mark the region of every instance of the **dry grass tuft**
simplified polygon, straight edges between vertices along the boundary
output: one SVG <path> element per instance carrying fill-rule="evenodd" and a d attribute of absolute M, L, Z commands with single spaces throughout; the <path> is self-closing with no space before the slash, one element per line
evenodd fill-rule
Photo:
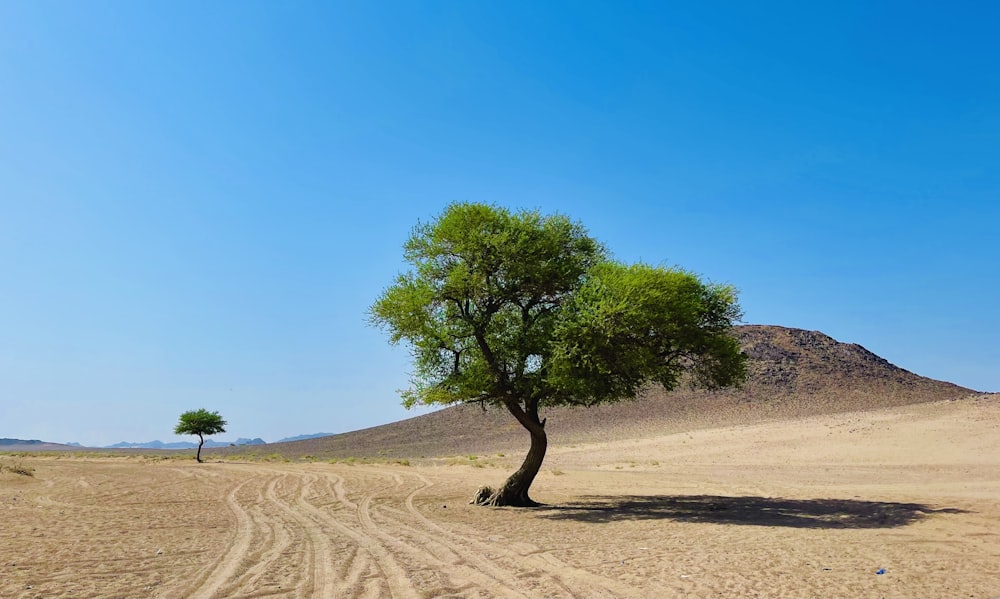
<path fill-rule="evenodd" d="M 26 476 L 33 477 L 35 471 L 34 469 L 19 462 L 15 462 L 11 465 L 8 465 L 0 463 L 0 473 L 5 472 L 12 472 L 10 473 Z"/>

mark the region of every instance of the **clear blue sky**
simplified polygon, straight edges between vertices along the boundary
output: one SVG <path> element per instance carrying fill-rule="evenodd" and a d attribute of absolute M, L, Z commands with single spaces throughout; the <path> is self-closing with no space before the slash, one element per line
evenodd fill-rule
<path fill-rule="evenodd" d="M 402 268 L 401 245 L 418 219 L 431 219 L 451 201 L 480 201 L 566 214 L 581 221 L 622 260 L 679 265 L 740 289 L 745 321 L 813 329 L 863 346 L 916 373 L 983 390 L 1000 390 L 1000 5 L 995 3 L 885 2 L 499 2 L 56 2 L 0 1 L 0 436 L 102 444 L 174 438 L 172 428 L 182 410 L 204 407 L 221 412 L 231 424 L 223 440 L 351 430 L 405 418 L 396 390 L 407 385 L 408 355 L 366 324 L 366 308 Z"/>

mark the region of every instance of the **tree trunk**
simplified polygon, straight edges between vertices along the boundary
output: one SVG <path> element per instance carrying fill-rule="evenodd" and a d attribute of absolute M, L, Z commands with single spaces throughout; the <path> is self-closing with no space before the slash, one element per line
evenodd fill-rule
<path fill-rule="evenodd" d="M 198 463 L 202 463 L 202 460 L 200 458 L 200 454 L 202 447 L 204 443 L 204 439 L 202 435 L 200 433 L 199 435 L 200 443 L 199 443 L 196 456 L 196 459 Z"/>
<path fill-rule="evenodd" d="M 529 431 L 531 442 L 527 456 L 519 469 L 509 477 L 501 487 L 491 493 L 484 493 L 477 495 L 473 502 L 479 505 L 495 506 L 534 507 L 541 505 L 530 498 L 528 494 L 529 489 L 540 469 L 547 449 L 547 437 L 544 427 L 545 421 L 538 422 L 537 413 L 533 412 L 526 416 L 523 412 L 515 415 L 525 428 Z M 522 415 L 527 417 L 522 420 Z"/>

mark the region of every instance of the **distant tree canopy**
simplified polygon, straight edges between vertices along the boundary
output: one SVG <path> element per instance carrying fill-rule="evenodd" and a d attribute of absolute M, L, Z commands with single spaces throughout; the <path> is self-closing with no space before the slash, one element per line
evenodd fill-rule
<path fill-rule="evenodd" d="M 685 270 L 614 262 L 581 225 L 561 215 L 544 216 L 535 211 L 513 212 L 487 204 L 451 204 L 435 221 L 417 225 L 404 247 L 404 256 L 413 269 L 399 276 L 371 308 L 372 321 L 388 332 L 391 343 L 406 342 L 412 349 L 415 368 L 411 388 L 403 394 L 405 406 L 480 402 L 505 407 L 530 434 L 531 445 L 524 463 L 500 488 L 481 495 L 477 502 L 492 505 L 534 506 L 528 491 L 542 464 L 547 445 L 544 419 L 539 418 L 539 407 L 557 405 L 588 406 L 633 398 L 651 382 L 674 389 L 684 373 L 691 373 L 694 382 L 712 388 L 739 384 L 745 376 L 745 360 L 730 329 L 741 314 L 734 287 L 707 283 Z"/>
<path fill-rule="evenodd" d="M 201 464 L 200 454 L 204 441 L 204 435 L 213 435 L 218 433 L 225 432 L 226 421 L 224 421 L 218 412 L 210 412 L 203 408 L 196 410 L 188 411 L 181 414 L 179 421 L 174 430 L 175 434 L 189 434 L 199 436 L 200 441 L 197 449 L 196 460 Z"/>

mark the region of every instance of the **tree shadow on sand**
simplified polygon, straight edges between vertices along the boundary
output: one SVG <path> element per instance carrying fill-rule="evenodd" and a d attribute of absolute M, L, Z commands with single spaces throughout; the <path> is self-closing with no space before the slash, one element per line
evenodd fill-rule
<path fill-rule="evenodd" d="M 834 529 L 896 528 L 912 524 L 933 514 L 946 513 L 968 513 L 964 510 L 952 508 L 936 509 L 924 504 L 836 499 L 793 499 L 743 496 L 737 497 L 701 495 L 695 496 L 655 496 L 585 496 L 578 502 L 561 506 L 548 506 L 539 516 L 543 518 L 598 523 L 627 520 L 665 519 L 682 522 L 801 528 Z"/>

